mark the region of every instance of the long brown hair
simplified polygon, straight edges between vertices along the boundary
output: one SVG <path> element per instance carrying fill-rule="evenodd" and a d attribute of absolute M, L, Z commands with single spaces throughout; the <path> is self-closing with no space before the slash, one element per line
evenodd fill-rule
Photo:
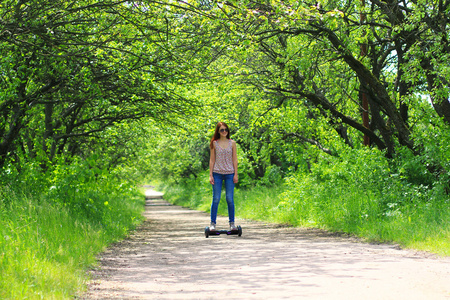
<path fill-rule="evenodd" d="M 219 140 L 220 138 L 220 132 L 219 134 L 220 127 L 224 126 L 225 127 L 228 129 L 227 138 L 228 139 L 230 139 L 230 130 L 227 124 L 223 122 L 218 122 L 215 129 L 215 132 L 210 142 L 210 149 L 213 149 L 214 145 L 213 146 L 214 141 Z"/>

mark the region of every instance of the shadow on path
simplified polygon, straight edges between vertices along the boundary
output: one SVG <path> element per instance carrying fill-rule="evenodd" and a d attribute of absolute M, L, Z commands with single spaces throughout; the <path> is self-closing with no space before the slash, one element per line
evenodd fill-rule
<path fill-rule="evenodd" d="M 168 204 L 153 192 L 149 192 L 145 215 L 147 219 L 129 238 L 113 246 L 104 253 L 100 260 L 100 267 L 92 272 L 93 278 L 88 291 L 82 299 L 384 299 L 450 299 L 450 259 L 427 257 L 421 254 L 399 249 L 394 246 L 362 243 L 353 238 L 335 236 L 319 230 L 285 227 L 249 221 L 237 222 L 244 228 L 242 237 L 222 235 L 205 238 L 203 229 L 210 222 L 208 214 Z M 219 217 L 218 226 L 227 224 L 227 218 Z"/>

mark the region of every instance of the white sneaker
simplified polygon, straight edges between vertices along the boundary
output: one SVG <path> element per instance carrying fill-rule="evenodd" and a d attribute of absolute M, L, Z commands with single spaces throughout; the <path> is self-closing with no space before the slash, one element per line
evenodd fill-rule
<path fill-rule="evenodd" d="M 211 231 L 215 231 L 216 229 L 216 224 L 211 222 L 210 225 L 209 230 Z"/>
<path fill-rule="evenodd" d="M 235 226 L 234 222 L 230 222 L 230 231 L 236 231 L 239 229 Z"/>

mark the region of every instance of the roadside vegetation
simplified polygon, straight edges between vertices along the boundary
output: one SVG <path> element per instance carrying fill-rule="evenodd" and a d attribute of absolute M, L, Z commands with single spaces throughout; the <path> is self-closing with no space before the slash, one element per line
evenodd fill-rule
<path fill-rule="evenodd" d="M 85 161 L 74 162 L 69 166 L 53 170 L 52 174 L 42 174 L 39 166 L 26 166 L 26 171 L 16 175 L 12 169 L 7 169 L 10 173 L 2 177 L 0 193 L 2 199 L 0 203 L 0 231 L 2 239 L 0 241 L 0 299 L 69 299 L 84 289 L 88 278 L 86 270 L 96 265 L 97 255 L 110 244 L 123 238 L 142 221 L 144 198 L 135 185 L 120 178 L 122 174 L 118 173 L 108 177 L 95 168 L 95 157 Z"/>
<path fill-rule="evenodd" d="M 209 158 L 208 145 L 216 123 L 223 120 L 228 124 L 239 151 L 239 181 L 236 198 L 239 217 L 350 233 L 375 242 L 393 242 L 409 247 L 449 256 L 450 134 L 449 4 L 419 0 L 405 6 L 404 1 L 366 4 L 360 1 L 151 1 L 27 1 L 0 2 L 0 293 L 1 299 L 72 299 L 88 280 L 87 270 L 95 264 L 95 257 L 109 244 L 122 238 L 141 221 L 144 200 L 137 187 L 146 180 L 158 183 L 172 202 L 208 211 L 210 201 L 210 187 L 207 181 Z"/>

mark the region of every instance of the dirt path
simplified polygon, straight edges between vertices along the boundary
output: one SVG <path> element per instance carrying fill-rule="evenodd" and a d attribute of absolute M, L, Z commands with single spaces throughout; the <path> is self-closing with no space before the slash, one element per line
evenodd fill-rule
<path fill-rule="evenodd" d="M 390 245 L 375 245 L 359 242 L 353 238 L 334 236 L 321 231 L 282 227 L 256 222 L 242 221 L 243 236 L 222 236 L 205 238 L 203 230 L 209 219 L 208 214 L 176 206 L 170 206 L 160 200 L 147 200 L 146 222 L 126 240 L 110 248 L 100 259 L 100 267 L 93 271 L 93 279 L 89 286 L 89 290 L 83 299 L 347 299 L 450 299 L 450 259 L 402 250 Z M 227 219 L 219 216 L 218 225 L 227 224 Z M 148 192 L 149 196 L 158 194 Z"/>

